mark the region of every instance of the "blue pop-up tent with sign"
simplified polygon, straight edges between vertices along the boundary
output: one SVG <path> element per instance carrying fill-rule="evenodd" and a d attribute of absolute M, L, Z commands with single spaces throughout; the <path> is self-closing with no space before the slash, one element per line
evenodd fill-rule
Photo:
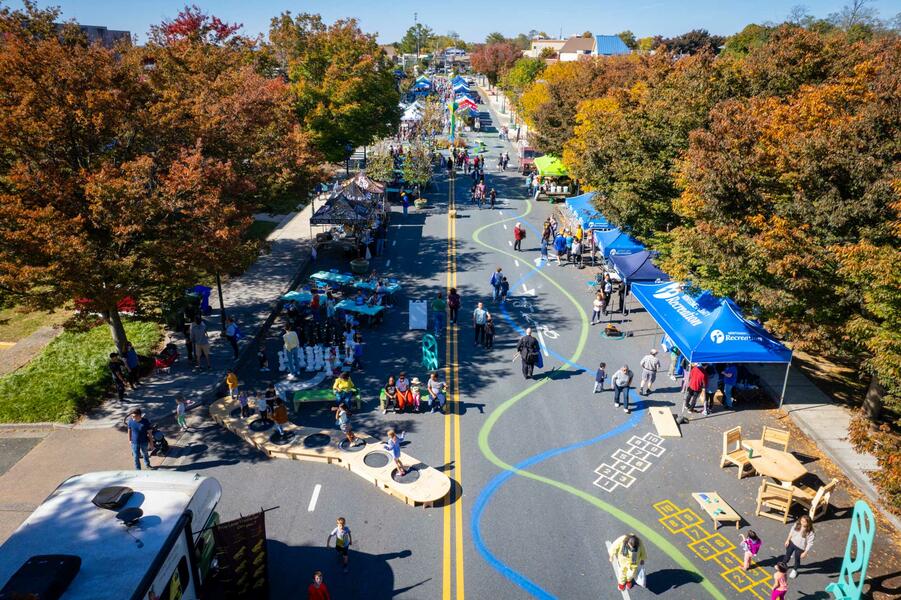
<path fill-rule="evenodd" d="M 628 283 L 644 281 L 661 282 L 669 281 L 669 276 L 655 265 L 652 260 L 655 254 L 647 250 L 643 250 L 634 254 L 627 255 L 613 254 L 608 258 L 616 271 L 624 281 Z"/>
<path fill-rule="evenodd" d="M 634 254 L 645 250 L 645 247 L 639 242 L 627 234 L 618 229 L 614 228 L 604 231 L 595 231 L 593 233 L 596 245 L 602 249 L 604 258 L 607 258 L 613 254 L 622 255 Z"/>
<path fill-rule="evenodd" d="M 608 230 L 613 228 L 613 225 L 609 223 L 605 217 L 596 209 L 593 203 L 594 193 L 593 191 L 573 197 L 567 198 L 565 202 L 567 208 L 574 218 L 578 220 L 584 230 Z"/>
<path fill-rule="evenodd" d="M 777 340 L 760 325 L 745 318 L 736 304 L 729 298 L 719 298 L 706 291 L 699 294 L 691 294 L 685 290 L 681 282 L 664 283 L 636 283 L 631 286 L 631 291 L 640 304 L 644 307 L 689 362 L 717 364 L 728 363 L 777 363 L 791 365 L 792 351 Z M 784 397 L 788 374 L 787 368 L 780 403 Z"/>

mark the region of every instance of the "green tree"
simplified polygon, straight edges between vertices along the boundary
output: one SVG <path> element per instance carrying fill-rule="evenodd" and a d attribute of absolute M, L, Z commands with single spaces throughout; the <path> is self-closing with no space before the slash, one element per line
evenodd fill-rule
<path fill-rule="evenodd" d="M 272 20 L 269 39 L 275 55 L 284 60 L 282 67 L 288 75 L 299 119 L 309 131 L 318 150 L 331 161 L 338 162 L 346 157 L 349 148 L 367 145 L 395 131 L 400 117 L 399 96 L 392 67 L 379 48 L 375 36 L 361 32 L 355 20 L 340 20 L 330 25 L 325 25 L 318 15 L 301 14 L 296 17 L 287 12 Z"/>
<path fill-rule="evenodd" d="M 487 45 L 507 42 L 508 40 L 502 33 L 498 32 L 492 32 L 487 35 L 485 41 Z"/>
<path fill-rule="evenodd" d="M 372 150 L 367 157 L 366 172 L 369 177 L 378 182 L 388 182 L 393 180 L 395 166 L 394 159 L 390 152 L 388 144 L 384 142 L 380 142 Z"/>
<path fill-rule="evenodd" d="M 624 30 L 616 35 L 632 50 L 636 50 L 638 47 L 638 42 L 633 32 L 629 30 Z"/>
<path fill-rule="evenodd" d="M 655 49 L 659 44 L 659 38 L 655 36 L 649 36 L 638 39 L 636 43 L 638 52 L 647 53 Z"/>
<path fill-rule="evenodd" d="M 530 49 L 531 45 L 531 39 L 527 34 L 521 33 L 511 40 L 511 41 L 517 48 L 523 51 Z"/>
<path fill-rule="evenodd" d="M 421 198 L 423 188 L 431 181 L 432 175 L 432 152 L 425 144 L 420 141 L 414 141 L 404 156 L 403 173 L 405 181 L 416 186 L 418 198 Z"/>
<path fill-rule="evenodd" d="M 429 27 L 421 23 L 417 23 L 406 31 L 401 41 L 397 44 L 398 52 L 405 54 L 416 54 L 417 50 L 421 51 L 432 46 L 435 35 L 433 30 Z"/>
<path fill-rule="evenodd" d="M 727 38 L 725 44 L 724 52 L 736 56 L 744 56 L 748 54 L 753 50 L 761 47 L 767 42 L 773 29 L 771 27 L 754 24 L 750 24 L 739 32 Z"/>
<path fill-rule="evenodd" d="M 545 60 L 538 58 L 531 58 L 525 57 L 516 61 L 512 68 L 503 75 L 500 84 L 502 88 L 513 93 L 515 97 L 519 97 L 525 89 L 535 81 L 537 77 L 543 73 L 546 67 Z"/>

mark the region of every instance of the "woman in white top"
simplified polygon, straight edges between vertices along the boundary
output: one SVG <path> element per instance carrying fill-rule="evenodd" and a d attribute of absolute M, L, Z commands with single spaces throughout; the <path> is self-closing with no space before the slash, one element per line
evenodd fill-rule
<path fill-rule="evenodd" d="M 789 573 L 789 578 L 795 578 L 800 567 L 800 563 L 801 559 L 806 557 L 810 550 L 815 537 L 812 521 L 808 515 L 802 515 L 799 519 L 789 530 L 788 536 L 785 542 L 786 551 L 782 562 L 788 564 L 789 560 L 794 556 L 794 563 L 793 567 Z"/>

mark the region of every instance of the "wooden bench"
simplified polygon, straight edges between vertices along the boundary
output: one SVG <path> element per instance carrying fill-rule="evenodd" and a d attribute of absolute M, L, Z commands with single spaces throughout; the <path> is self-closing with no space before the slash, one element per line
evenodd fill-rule
<path fill-rule="evenodd" d="M 719 527 L 720 522 L 734 522 L 737 530 L 740 528 L 741 518 L 733 508 L 715 492 L 705 492 L 701 493 L 692 493 L 692 496 L 698 503 L 707 515 L 711 517 L 715 525 L 715 529 Z"/>

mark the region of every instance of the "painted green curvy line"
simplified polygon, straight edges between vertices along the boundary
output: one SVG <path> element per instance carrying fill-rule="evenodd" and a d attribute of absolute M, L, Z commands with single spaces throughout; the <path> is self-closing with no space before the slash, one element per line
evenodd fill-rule
<path fill-rule="evenodd" d="M 598 508 L 620 521 L 652 543 L 685 570 L 695 574 L 701 579 L 700 584 L 716 600 L 727 600 L 720 590 L 707 578 L 697 568 L 677 547 L 664 537 L 633 516 L 612 505 L 568 484 L 527 471 L 516 468 L 497 457 L 490 446 L 489 438 L 493 428 L 503 414 L 523 398 L 548 383 L 551 379 L 542 379 L 505 401 L 491 412 L 479 432 L 478 441 L 480 450 L 489 461 L 500 469 L 513 472 L 517 475 L 543 483 L 569 493 Z M 588 320 L 587 315 L 575 298 L 551 277 L 527 261 L 522 262 L 559 290 L 577 309 L 581 322 L 580 334 L 577 346 L 569 362 L 577 362 L 588 340 Z M 486 248 L 517 260 L 519 257 L 483 242 L 479 235 L 487 228 L 506 222 L 523 218 L 532 212 L 532 202 L 526 199 L 526 210 L 520 215 L 492 222 L 477 229 L 472 235 L 473 241 Z"/>

